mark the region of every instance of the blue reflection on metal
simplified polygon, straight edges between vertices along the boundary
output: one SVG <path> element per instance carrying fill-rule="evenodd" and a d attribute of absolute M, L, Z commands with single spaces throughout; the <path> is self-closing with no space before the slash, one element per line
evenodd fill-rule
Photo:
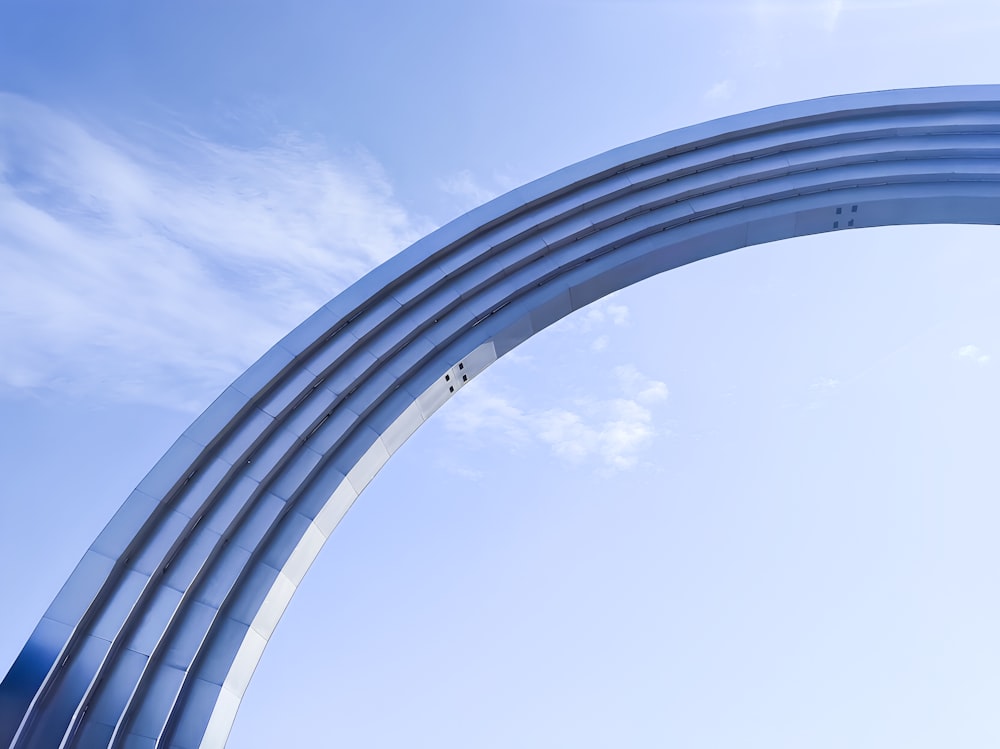
<path fill-rule="evenodd" d="M 742 247 L 808 234 L 884 225 L 934 223 L 1000 224 L 1000 85 L 879 92 L 795 103 L 697 125 L 619 148 L 554 173 L 486 204 L 428 236 L 367 275 L 295 329 L 239 378 L 192 424 L 122 505 L 52 603 L 0 688 L 0 743 L 15 747 L 222 747 L 245 688 L 273 628 L 308 567 L 344 513 L 387 459 L 435 410 L 490 364 L 544 327 L 611 292 L 671 268 Z"/>

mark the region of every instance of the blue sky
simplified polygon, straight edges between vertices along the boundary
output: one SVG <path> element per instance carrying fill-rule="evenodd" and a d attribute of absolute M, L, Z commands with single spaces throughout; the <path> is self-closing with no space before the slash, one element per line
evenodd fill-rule
<path fill-rule="evenodd" d="M 748 249 L 670 272 L 600 302 L 531 340 L 465 389 L 397 454 L 352 510 L 310 572 L 268 647 L 230 738 L 233 748 L 338 743 L 367 747 L 635 746 L 770 747 L 995 745 L 1000 736 L 997 476 L 1000 261 L 994 227 L 917 227 L 822 236 Z M 337 2 L 89 3 L 10 0 L 0 10 L 0 464 L 6 480 L 0 529 L 1 669 L 7 667 L 77 560 L 125 496 L 194 416 L 272 342 L 365 271 L 460 213 L 519 184 L 616 145 L 714 117 L 801 98 L 895 87 L 997 82 L 1000 13 L 986 0 L 737 2 Z"/>

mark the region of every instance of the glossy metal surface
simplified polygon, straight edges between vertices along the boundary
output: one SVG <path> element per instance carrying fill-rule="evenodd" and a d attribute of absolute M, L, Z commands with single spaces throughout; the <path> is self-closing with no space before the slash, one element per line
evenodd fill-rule
<path fill-rule="evenodd" d="M 232 385 L 189 427 L 112 518 L 53 602 L 0 687 L 0 745 L 16 747 L 222 747 L 262 650 L 300 580 L 344 513 L 390 456 L 434 411 L 491 363 L 554 321 L 619 288 L 672 268 L 748 245 L 827 231 L 910 223 L 1000 223 L 1000 86 L 878 92 L 797 103 L 718 120 L 634 143 L 571 166 L 492 201 L 426 237 L 353 285 L 284 338 Z"/>

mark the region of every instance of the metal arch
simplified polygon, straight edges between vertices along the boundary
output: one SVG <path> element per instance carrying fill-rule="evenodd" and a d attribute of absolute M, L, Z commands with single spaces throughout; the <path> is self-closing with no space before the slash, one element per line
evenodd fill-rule
<path fill-rule="evenodd" d="M 627 145 L 554 173 L 486 204 L 421 240 L 356 283 L 295 329 L 233 383 L 185 432 L 127 499 L 59 592 L 0 687 L 0 743 L 12 747 L 222 747 L 246 686 L 276 622 L 315 556 L 349 506 L 389 457 L 440 405 L 499 357 L 553 322 L 608 293 L 668 269 L 738 248 L 801 235 L 883 225 L 929 223 L 1000 223 L 1000 85 L 877 92 L 795 103 L 709 122 Z"/>

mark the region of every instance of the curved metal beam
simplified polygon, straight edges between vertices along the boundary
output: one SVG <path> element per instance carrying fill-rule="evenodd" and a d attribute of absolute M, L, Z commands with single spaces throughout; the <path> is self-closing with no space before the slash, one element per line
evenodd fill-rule
<path fill-rule="evenodd" d="M 486 204 L 428 236 L 367 275 L 295 329 L 241 376 L 190 426 L 123 504 L 54 600 L 0 687 L 0 744 L 16 747 L 222 747 L 262 650 L 302 576 L 344 513 L 386 460 L 437 408 L 492 362 L 556 320 L 619 288 L 680 265 L 746 246 L 815 233 L 894 224 L 941 223 L 1000 224 L 1000 85 L 878 92 L 795 103 L 709 122 L 627 145 L 554 173 Z"/>

